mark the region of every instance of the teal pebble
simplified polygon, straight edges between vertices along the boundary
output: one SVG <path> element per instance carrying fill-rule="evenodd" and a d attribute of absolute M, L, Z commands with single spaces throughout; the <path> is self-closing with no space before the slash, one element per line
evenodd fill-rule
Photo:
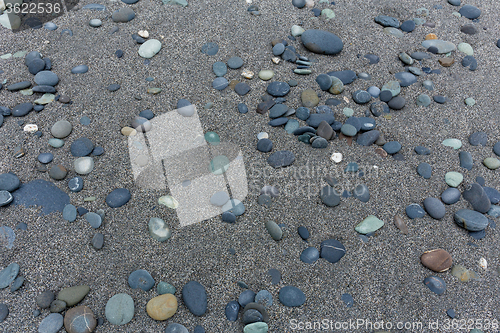
<path fill-rule="evenodd" d="M 176 288 L 170 284 L 162 281 L 158 283 L 157 290 L 158 294 L 162 295 L 165 294 L 175 294 L 176 290 Z"/>

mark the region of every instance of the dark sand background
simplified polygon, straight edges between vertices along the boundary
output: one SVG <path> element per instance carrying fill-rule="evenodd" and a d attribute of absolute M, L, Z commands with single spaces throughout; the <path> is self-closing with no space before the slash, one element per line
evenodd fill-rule
<path fill-rule="evenodd" d="M 474 240 L 453 222 L 453 212 L 469 205 L 463 200 L 447 209 L 446 217 L 438 221 L 428 217 L 410 221 L 404 213 L 404 208 L 429 196 L 438 197 L 446 187 L 443 175 L 449 171 L 463 172 L 465 185 L 481 175 L 489 186 L 500 189 L 499 172 L 486 169 L 480 162 L 493 154 L 492 145 L 499 140 L 499 50 L 495 44 L 500 35 L 498 20 L 499 4 L 495 1 L 468 0 L 482 10 L 478 34 L 471 37 L 460 32 L 460 27 L 471 21 L 451 15 L 457 9 L 444 1 L 337 1 L 335 6 L 319 4 L 317 8 L 333 8 L 337 17 L 329 21 L 314 17 L 310 10 L 293 8 L 291 1 L 255 1 L 263 15 L 256 17 L 249 14 L 245 1 L 191 1 L 188 7 L 161 5 L 160 1 L 142 0 L 131 6 L 137 15 L 130 23 L 116 24 L 110 18 L 112 11 L 127 5 L 119 1 L 96 1 L 107 6 L 107 11 L 76 10 L 55 20 L 57 31 L 31 30 L 15 34 L 5 29 L 0 29 L 0 53 L 37 50 L 52 60 L 54 72 L 59 75 L 58 92 L 71 96 L 71 107 L 54 102 L 39 113 L 32 112 L 21 120 L 38 125 L 44 136 L 40 139 L 23 132 L 16 119 L 8 117 L 1 129 L 0 172 L 14 171 L 24 183 L 39 178 L 49 180 L 48 174 L 35 171 L 39 152 L 54 152 L 56 162 L 72 169 L 71 142 L 84 135 L 105 149 L 91 174 L 84 176 L 85 188 L 79 193 L 69 193 L 66 182 L 75 172 L 55 184 L 70 195 L 71 203 L 95 211 L 102 208 L 107 212 L 102 228 L 94 231 L 82 217 L 72 224 L 63 220 L 60 213 L 40 217 L 36 208 L 10 206 L 1 210 L 1 224 L 14 228 L 20 222 L 28 223 L 28 231 L 18 231 L 14 249 L 1 248 L 0 267 L 18 261 L 27 283 L 18 291 L 0 290 L 0 300 L 10 308 L 10 315 L 0 326 L 2 332 L 35 332 L 48 311 L 34 319 L 35 297 L 47 288 L 55 292 L 72 285 L 87 284 L 92 290 L 80 304 L 89 306 L 102 319 L 107 300 L 118 292 L 132 295 L 136 307 L 134 319 L 126 326 L 113 326 L 106 322 L 95 332 L 162 332 L 170 321 L 185 325 L 191 332 L 198 323 L 209 332 L 242 332 L 242 323 L 226 321 L 223 308 L 243 291 L 235 282 L 244 280 L 255 292 L 266 288 L 275 299 L 270 310 L 269 332 L 292 332 L 289 322 L 293 319 L 346 321 L 360 319 L 424 323 L 421 332 L 449 332 L 441 326 L 437 331 L 426 328 L 430 320 L 447 320 L 446 309 L 454 308 L 458 319 L 500 319 L 498 229 L 488 229 L 484 240 Z M 423 75 L 415 85 L 401 90 L 408 103 L 402 111 L 391 112 L 392 119 L 377 118 L 378 127 L 384 131 L 387 140 L 399 140 L 406 160 L 401 162 L 375 155 L 374 147 L 350 146 L 336 138 L 325 150 L 313 149 L 282 129 L 267 126 L 268 118 L 254 111 L 268 84 L 256 78 L 247 82 L 253 90 L 242 98 L 228 88 L 221 93 L 212 88 L 212 63 L 240 55 L 246 63 L 240 70 L 230 70 L 225 78 L 241 80 L 242 70 L 273 69 L 275 81 L 299 80 L 287 97 L 287 106 L 300 107 L 300 92 L 309 87 L 320 93 L 314 77 L 328 71 L 350 69 L 372 75 L 372 81 L 357 80 L 342 93 L 352 101 L 334 108 L 337 120 L 344 121 L 342 107 L 351 106 L 360 117 L 367 107 L 353 104 L 350 93 L 374 85 L 379 87 L 393 78 L 393 73 L 404 70 L 397 53 L 424 50 L 419 44 L 430 31 L 453 43 L 469 42 L 473 47 L 480 67 L 473 73 L 459 64 L 464 55 L 455 51 L 456 62 L 450 69 L 439 66 L 436 55 L 422 65 L 441 69 L 441 75 Z M 179 98 L 186 98 L 197 105 L 204 131 L 217 131 L 221 139 L 241 146 L 252 191 L 245 200 L 246 212 L 234 225 L 224 224 L 219 217 L 181 229 L 173 212 L 156 204 L 163 191 L 144 191 L 134 186 L 125 136 L 119 130 L 143 109 L 150 108 L 156 115 L 173 110 Z M 311 76 L 296 76 L 291 63 L 273 64 L 270 42 L 275 38 L 286 38 L 293 24 L 335 32 L 344 42 L 344 49 L 339 56 L 314 55 L 303 48 L 299 40 L 291 42 L 301 54 L 316 59 Z M 377 165 L 380 172 L 363 177 L 372 195 L 366 205 L 351 197 L 335 208 L 328 208 L 319 201 L 318 188 L 323 185 L 324 167 L 346 185 L 357 182 L 341 172 L 351 160 L 366 168 Z M 147 269 L 157 281 L 167 281 L 177 288 L 179 311 L 166 322 L 157 322 L 146 316 L 146 302 L 157 295 L 156 287 L 148 292 L 128 288 L 127 277 L 135 269 Z M 419 257 L 424 251 L 441 247 L 449 252 L 455 262 L 479 273 L 481 280 L 462 284 L 448 272 L 437 274 L 447 282 L 447 291 L 441 296 L 434 295 L 422 282 L 432 272 L 420 264 Z M 382 13 L 403 20 L 414 18 L 419 7 L 431 10 L 427 20 L 436 23 L 436 28 L 420 27 L 400 38 L 385 35 L 372 18 Z M 297 158 L 292 168 L 271 171 L 269 178 L 261 176 L 268 155 L 255 150 L 257 132 L 268 131 L 275 150 L 293 150 Z M 348 250 L 344 258 L 334 265 L 320 259 L 312 266 L 298 260 L 302 250 L 329 238 L 339 239 Z M 189 280 L 197 280 L 207 288 L 208 310 L 203 317 L 194 317 L 182 303 L 180 291 Z M 163 42 L 163 49 L 145 66 L 130 35 L 144 28 Z M 21 59 L 0 60 L 1 76 L 11 83 L 33 78 Z M 372 213 L 387 223 L 367 244 L 360 239 L 353 226 Z M 70 121 L 74 127 L 63 148 L 56 150 L 48 146 L 51 125 L 62 118 Z M 285 285 L 297 286 L 305 292 L 308 301 L 299 308 L 286 308 L 278 302 L 278 290 Z M 162 217 L 173 229 L 172 239 L 160 244 L 149 236 L 146 225 L 151 217 Z M 274 199 L 271 209 L 257 205 L 258 189 L 265 184 L 291 188 L 290 194 Z M 445 138 L 459 138 L 476 162 L 470 172 L 459 167 L 458 151 L 440 145 Z M 132 191 L 132 199 L 125 207 L 110 209 L 103 200 L 116 187 L 126 187 Z M 415 98 L 421 93 L 445 95 L 450 101 L 442 106 L 433 102 L 429 108 L 416 107 Z M 284 240 L 275 243 L 263 226 L 269 219 L 286 224 Z M 0 94 L 2 104 L 10 107 L 35 98 L 3 90 Z M 487 147 L 471 147 L 466 138 L 479 129 L 488 133 Z M 422 161 L 433 165 L 433 178 L 426 180 L 416 174 L 416 166 Z M 405 218 L 410 234 L 403 235 L 392 225 L 395 213 Z M 220 52 L 211 58 L 199 52 L 205 42 L 217 42 Z M 105 247 L 98 252 L 89 244 L 96 231 L 105 234 Z M 283 276 L 280 285 L 271 285 L 268 269 L 279 269 Z M 302 224 L 312 233 L 308 244 L 301 240 L 295 230 Z M 85 63 L 91 68 L 85 75 L 70 75 L 71 67 Z M 430 156 L 417 156 L 412 149 L 419 144 L 432 148 Z M 13 148 L 22 142 L 27 155 L 17 160 L 13 156 Z M 344 162 L 335 166 L 329 159 L 332 152 L 344 153 Z M 354 306 L 348 309 L 339 297 L 346 292 L 354 297 Z M 322 171 L 294 174 L 294 170 L 306 164 Z M 361 56 L 372 52 L 382 59 L 374 66 Z M 420 85 L 426 78 L 434 81 L 435 92 L 428 92 Z M 237 113 L 236 105 L 244 101 L 252 111 L 243 115 Z M 91 18 L 103 19 L 103 26 L 97 29 L 87 26 Z M 160 95 L 146 95 L 147 87 L 162 87 Z M 91 126 L 82 126 L 78 121 L 84 114 L 92 119 Z M 105 87 L 116 82 L 123 88 L 111 94 Z M 477 266 L 482 256 L 490 264 L 486 271 Z M 462 100 L 474 97 L 478 104 L 469 108 Z M 60 36 L 61 29 L 70 28 L 75 36 Z M 117 59 L 113 52 L 122 48 L 125 57 Z M 97 196 L 95 202 L 82 202 L 87 196 Z M 215 104 L 211 110 L 202 109 L 207 101 Z M 109 31 L 118 24 L 120 31 L 110 36 Z M 322 91 L 321 103 L 331 96 Z M 93 1 L 82 0 L 77 9 Z M 369 332 L 363 327 L 349 332 Z M 150 83 L 144 81 L 149 75 L 156 79 Z M 228 248 L 236 249 L 236 255 L 230 255 Z"/>

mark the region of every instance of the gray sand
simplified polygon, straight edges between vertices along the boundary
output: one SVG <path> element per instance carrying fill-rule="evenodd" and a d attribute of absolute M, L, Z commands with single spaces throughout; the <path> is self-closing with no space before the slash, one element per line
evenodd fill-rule
<path fill-rule="evenodd" d="M 244 281 L 256 292 L 265 288 L 273 295 L 274 303 L 270 310 L 270 332 L 293 332 L 290 320 L 305 321 L 329 320 L 341 322 L 360 319 L 395 322 L 423 322 L 423 329 L 400 330 L 410 332 L 449 332 L 444 327 L 447 309 L 454 308 L 460 319 L 500 319 L 498 260 L 499 256 L 498 229 L 488 229 L 484 240 L 475 241 L 453 223 L 453 212 L 468 205 L 464 200 L 448 208 L 445 218 L 438 221 L 428 217 L 410 221 L 403 212 L 405 207 L 431 196 L 438 197 L 447 188 L 443 175 L 448 171 L 463 172 L 465 185 L 481 175 L 490 187 L 500 188 L 498 173 L 486 169 L 480 162 L 493 154 L 492 146 L 500 138 L 498 105 L 499 51 L 495 44 L 500 35 L 497 25 L 499 7 L 496 1 L 468 0 L 482 10 L 478 35 L 470 36 L 460 33 L 460 27 L 471 21 L 451 15 L 455 8 L 443 0 L 335 1 L 335 20 L 313 19 L 310 10 L 293 8 L 290 1 L 256 1 L 263 15 L 256 17 L 249 14 L 245 1 L 190 1 L 189 7 L 162 6 L 160 1 L 141 0 L 132 7 L 137 17 L 111 36 L 111 12 L 126 4 L 107 1 L 108 12 L 77 10 L 55 20 L 57 31 L 31 30 L 16 34 L 0 29 L 0 54 L 22 50 L 36 50 L 52 59 L 54 72 L 60 76 L 58 92 L 69 95 L 74 103 L 68 107 L 54 101 L 39 113 L 32 112 L 22 119 L 7 118 L 1 130 L 0 172 L 14 171 L 24 183 L 39 178 L 50 180 L 48 174 L 35 171 L 39 152 L 54 152 L 54 161 L 72 169 L 71 142 L 84 135 L 105 148 L 105 154 L 97 159 L 94 172 L 84 177 L 85 187 L 81 193 L 70 193 L 71 203 L 94 211 L 104 207 L 107 217 L 99 230 L 105 237 L 104 249 L 97 251 L 89 244 L 95 232 L 82 217 L 72 224 L 63 220 L 61 214 L 38 216 L 38 209 L 13 206 L 1 209 L 1 223 L 14 228 L 20 222 L 28 223 L 28 231 L 18 231 L 14 249 L 1 248 L 0 267 L 17 261 L 27 281 L 21 290 L 11 294 L 8 288 L 0 291 L 0 300 L 9 306 L 10 315 L 0 326 L 1 332 L 34 332 L 48 311 L 34 319 L 35 297 L 47 288 L 55 292 L 70 286 L 87 283 L 92 290 L 80 304 L 89 306 L 102 319 L 107 300 L 118 292 L 132 295 L 136 309 L 134 319 L 126 326 L 113 326 L 105 321 L 95 332 L 162 332 L 171 321 L 185 325 L 191 332 L 198 323 L 209 332 L 242 332 L 242 323 L 226 321 L 223 308 L 243 291 L 235 282 Z M 334 108 L 337 120 L 344 121 L 342 107 L 353 107 L 356 116 L 363 116 L 366 107 L 353 104 L 350 93 L 374 85 L 380 87 L 403 68 L 397 53 L 423 50 L 420 43 L 430 31 L 453 43 L 468 42 L 473 46 L 480 67 L 473 73 L 459 65 L 464 54 L 453 53 L 456 63 L 450 68 L 441 68 L 435 56 L 422 64 L 443 70 L 441 74 L 419 77 L 419 83 L 401 90 L 408 103 L 402 111 L 391 111 L 392 119 L 376 118 L 387 140 L 398 140 L 403 146 L 404 163 L 376 155 L 375 146 L 364 147 L 336 139 L 324 150 L 314 149 L 278 128 L 267 126 L 268 117 L 254 112 L 268 84 L 256 78 L 247 82 L 253 90 L 242 98 L 228 88 L 221 93 L 212 88 L 212 63 L 240 55 L 246 63 L 240 70 L 230 70 L 225 78 L 241 80 L 242 70 L 273 69 L 277 81 L 299 80 L 287 97 L 289 107 L 300 107 L 300 91 L 309 88 L 321 91 L 314 80 L 317 74 L 346 69 L 372 74 L 372 81 L 357 80 L 342 93 L 352 102 Z M 186 98 L 197 105 L 204 131 L 216 131 L 223 140 L 241 146 L 249 179 L 250 193 L 244 201 L 246 212 L 234 225 L 224 224 L 219 217 L 181 229 L 173 211 L 157 204 L 157 199 L 167 191 L 144 191 L 133 184 L 126 139 L 119 130 L 143 109 L 150 108 L 157 115 L 174 109 L 179 98 Z M 272 64 L 270 41 L 275 38 L 286 38 L 293 24 L 332 31 L 344 41 L 344 49 L 339 56 L 317 56 L 305 50 L 299 41 L 291 42 L 300 53 L 315 59 L 312 76 L 295 76 L 292 63 Z M 176 287 L 180 310 L 166 322 L 155 322 L 145 313 L 146 302 L 157 295 L 155 288 L 148 292 L 128 288 L 127 276 L 136 269 L 147 269 L 157 281 L 167 281 Z M 477 272 L 482 280 L 462 284 L 448 272 L 437 274 L 447 282 L 447 290 L 441 297 L 431 293 L 422 280 L 433 273 L 419 263 L 422 252 L 441 247 L 451 254 L 454 262 Z M 319 200 L 318 192 L 326 173 L 334 175 L 348 188 L 361 181 L 369 185 L 371 199 L 366 205 L 351 197 L 335 208 L 325 207 Z M 421 27 L 401 38 L 385 35 L 372 18 L 382 13 L 402 20 L 414 18 L 419 7 L 429 8 L 428 21 L 436 22 L 436 28 Z M 311 266 L 298 260 L 302 250 L 331 237 L 340 240 L 348 250 L 341 262 L 331 264 L 322 259 Z M 276 151 L 286 149 L 295 152 L 296 160 L 291 168 L 263 172 L 268 154 L 256 151 L 256 133 L 267 131 Z M 208 289 L 208 313 L 195 318 L 182 303 L 180 291 L 189 280 L 197 280 Z M 163 49 L 145 66 L 130 35 L 144 28 L 163 42 Z M 47 145 L 52 124 L 59 119 L 67 119 L 75 126 L 64 147 L 56 151 Z M 292 309 L 280 305 L 277 291 L 286 284 L 301 288 L 308 297 L 304 306 Z M 353 227 L 371 213 L 387 223 L 367 244 L 359 238 Z M 9 83 L 32 78 L 21 59 L 0 60 L 0 67 Z M 173 229 L 172 239 L 160 244 L 149 236 L 146 225 L 151 217 L 162 217 Z M 446 138 L 460 138 L 476 163 L 470 172 L 459 167 L 458 152 L 439 143 Z M 132 191 L 132 199 L 126 206 L 112 210 L 103 202 L 107 194 L 119 186 Z M 273 184 L 283 190 L 270 209 L 256 204 L 260 186 Z M 442 94 L 450 99 L 447 104 L 420 108 L 414 104 L 419 93 Z M 351 160 L 366 168 L 379 167 L 362 179 L 350 178 L 341 172 Z M 286 224 L 284 240 L 276 243 L 265 230 L 264 223 L 269 219 Z M 470 147 L 466 138 L 478 129 L 489 133 L 488 146 Z M 34 97 L 1 91 L 2 104 L 10 107 Z M 41 139 L 24 133 L 16 120 L 37 124 L 44 135 Z M 427 181 L 415 173 L 419 162 L 430 162 L 435 172 Z M 219 43 L 219 53 L 211 58 L 199 52 L 202 45 L 208 41 Z M 402 235 L 392 222 L 395 214 L 402 215 L 409 227 L 409 235 Z M 282 282 L 272 286 L 267 271 L 273 267 L 282 272 Z M 302 224 L 312 233 L 309 243 L 303 242 L 295 231 Z M 71 67 L 86 63 L 91 69 L 84 75 L 70 75 Z M 434 151 L 430 156 L 417 156 L 412 149 L 417 145 L 425 145 Z M 13 158 L 13 148 L 21 142 L 27 153 L 22 159 Z M 355 306 L 348 308 L 340 299 L 343 292 L 352 294 Z M 427 77 L 435 83 L 435 92 L 426 92 L 420 83 Z M 342 163 L 336 166 L 328 159 L 334 151 L 345 155 Z M 381 62 L 371 66 L 363 56 L 368 53 L 380 55 Z M 243 101 L 251 108 L 248 114 L 239 115 L 236 105 Z M 90 19 L 100 18 L 104 25 L 98 29 L 87 26 Z M 160 95 L 146 95 L 147 87 L 162 87 Z M 85 114 L 93 120 L 90 126 L 82 126 L 78 121 Z M 105 89 L 112 82 L 123 86 L 113 94 Z M 465 106 L 463 99 L 472 96 L 478 103 L 473 107 Z M 483 256 L 490 266 L 486 271 L 477 266 Z M 74 37 L 59 35 L 63 28 L 73 29 Z M 440 321 L 439 329 L 428 329 L 429 321 Z M 201 108 L 207 101 L 215 103 L 211 111 Z M 117 59 L 113 52 L 122 48 L 125 57 Z M 66 180 L 55 184 L 68 193 Z M 363 326 L 349 331 L 367 332 L 372 330 Z M 87 196 L 97 196 L 94 202 L 82 202 Z M 321 92 L 321 103 L 331 96 Z M 444 5 L 442 10 L 432 9 L 435 4 Z M 156 79 L 150 83 L 144 81 L 149 75 Z M 228 248 L 236 249 L 236 255 L 230 255 Z M 78 8 L 92 1 L 83 0 Z"/>

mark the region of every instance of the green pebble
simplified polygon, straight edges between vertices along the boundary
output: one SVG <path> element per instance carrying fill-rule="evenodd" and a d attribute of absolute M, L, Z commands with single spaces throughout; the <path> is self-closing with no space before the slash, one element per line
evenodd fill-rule
<path fill-rule="evenodd" d="M 465 104 L 469 106 L 474 106 L 476 102 L 473 98 L 470 97 L 465 99 Z"/>
<path fill-rule="evenodd" d="M 373 215 L 369 215 L 361 222 L 355 227 L 355 229 L 358 233 L 365 234 L 373 232 L 381 228 L 384 224 L 384 222 Z"/>
<path fill-rule="evenodd" d="M 294 87 L 298 85 L 298 82 L 297 81 L 292 79 L 293 80 L 288 81 L 288 83 L 290 87 Z"/>
<path fill-rule="evenodd" d="M 395 28 L 391 27 L 387 27 L 383 29 L 383 31 L 384 33 L 390 35 L 400 38 L 404 36 L 404 34 L 399 30 Z"/>
<path fill-rule="evenodd" d="M 459 18 L 462 16 L 459 12 L 452 12 L 452 16 L 453 15 Z"/>
<path fill-rule="evenodd" d="M 457 47 L 459 51 L 466 54 L 467 55 L 471 55 L 471 57 L 474 53 L 473 49 L 471 45 L 467 43 L 459 43 Z"/>
<path fill-rule="evenodd" d="M 307 75 L 312 73 L 313 72 L 309 69 L 294 69 L 294 73 L 302 75 Z"/>
<path fill-rule="evenodd" d="M 308 135 L 302 134 L 304 135 L 299 135 L 298 138 L 299 141 L 309 144 L 310 142 L 310 138 L 312 138 Z"/>
<path fill-rule="evenodd" d="M 399 82 L 400 81 L 390 81 L 388 82 L 382 86 L 381 91 L 387 90 L 391 91 L 393 97 L 397 96 L 401 92 L 401 88 Z"/>
<path fill-rule="evenodd" d="M 148 88 L 147 91 L 148 94 L 157 94 L 161 92 L 162 90 L 161 88 L 157 88 L 153 87 L 154 88 Z"/>
<path fill-rule="evenodd" d="M 352 117 L 354 113 L 354 110 L 350 108 L 347 108 L 347 107 L 343 109 L 343 114 L 347 117 Z"/>
<path fill-rule="evenodd" d="M 84 202 L 88 202 L 95 201 L 96 199 L 96 197 L 94 196 L 90 196 L 92 197 L 88 197 L 84 198 Z"/>
<path fill-rule="evenodd" d="M 40 97 L 40 98 L 35 100 L 34 102 L 35 104 L 39 104 L 44 105 L 50 103 L 55 100 L 55 95 L 53 94 L 47 93 Z"/>
<path fill-rule="evenodd" d="M 18 58 L 23 57 L 27 54 L 27 51 L 19 51 L 13 54 L 13 56 L 14 58 Z"/>
<path fill-rule="evenodd" d="M 220 142 L 220 138 L 218 134 L 215 132 L 211 131 L 206 133 L 204 137 L 206 141 L 213 145 L 218 145 Z"/>
<path fill-rule="evenodd" d="M 268 331 L 268 325 L 264 322 L 258 322 L 250 324 L 249 324 L 244 327 L 244 333 L 267 333 Z"/>
<path fill-rule="evenodd" d="M 20 92 L 22 95 L 29 96 L 33 95 L 33 90 L 31 89 L 23 89 L 25 90 L 21 90 Z"/>
<path fill-rule="evenodd" d="M 48 140 L 48 144 L 54 148 L 59 148 L 63 146 L 65 142 L 63 140 L 55 138 L 52 138 Z"/>
<path fill-rule="evenodd" d="M 211 102 L 209 102 L 205 104 L 204 109 L 209 110 L 207 109 L 211 109 L 213 107 L 213 103 Z"/>
<path fill-rule="evenodd" d="M 458 187 L 461 183 L 463 180 L 463 176 L 461 173 L 455 172 L 447 172 L 445 175 L 445 182 L 451 187 Z"/>
<path fill-rule="evenodd" d="M 500 166 L 500 160 L 496 158 L 492 157 L 488 157 L 483 160 L 483 164 L 488 168 L 491 170 L 495 170 L 499 168 Z"/>
<path fill-rule="evenodd" d="M 158 294 L 162 295 L 165 294 L 175 294 L 176 290 L 176 288 L 172 285 L 168 283 L 162 281 L 158 283 L 157 290 Z"/>
<path fill-rule="evenodd" d="M 12 53 L 5 53 L 7 54 L 2 54 L 4 55 L 0 56 L 0 59 L 10 59 L 8 58 L 12 57 Z"/>
<path fill-rule="evenodd" d="M 328 8 L 322 10 L 321 15 L 326 17 L 327 19 L 328 20 L 334 18 L 335 18 L 335 14 L 334 11 Z"/>
<path fill-rule="evenodd" d="M 271 70 L 261 70 L 258 74 L 258 75 L 260 79 L 265 81 L 269 80 L 274 76 L 274 72 Z"/>
<path fill-rule="evenodd" d="M 428 106 L 431 104 L 431 100 L 429 96 L 425 94 L 422 94 L 417 97 L 416 104 L 419 106 L 427 107 Z"/>
<path fill-rule="evenodd" d="M 458 149 L 461 148 L 462 144 L 462 143 L 460 140 L 456 139 L 445 139 L 442 143 L 442 145 L 454 148 L 454 149 Z"/>

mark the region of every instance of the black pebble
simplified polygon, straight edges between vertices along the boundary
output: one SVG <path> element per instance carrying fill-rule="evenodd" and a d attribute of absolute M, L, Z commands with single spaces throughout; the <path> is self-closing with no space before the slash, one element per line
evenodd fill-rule
<path fill-rule="evenodd" d="M 431 53 L 436 54 L 438 53 L 438 48 L 433 46 L 430 47 L 426 50 Z"/>

